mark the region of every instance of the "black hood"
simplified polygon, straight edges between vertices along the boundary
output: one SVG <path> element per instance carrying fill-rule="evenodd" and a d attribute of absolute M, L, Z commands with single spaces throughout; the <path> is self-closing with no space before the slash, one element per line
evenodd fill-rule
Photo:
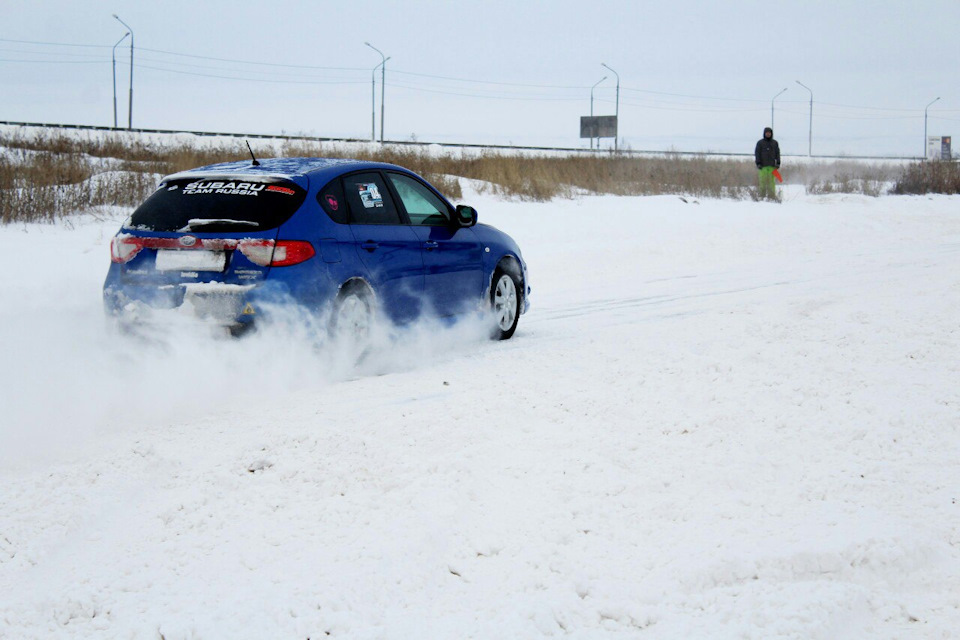
<path fill-rule="evenodd" d="M 772 128 L 768 127 L 765 127 L 763 133 L 764 137 L 765 137 L 767 132 L 769 132 L 771 135 L 772 138 L 773 132 Z"/>

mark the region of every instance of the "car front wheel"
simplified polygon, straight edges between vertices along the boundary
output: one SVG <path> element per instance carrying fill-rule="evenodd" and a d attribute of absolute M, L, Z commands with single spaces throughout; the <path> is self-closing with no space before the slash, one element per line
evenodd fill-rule
<path fill-rule="evenodd" d="M 519 320 L 521 299 L 521 283 L 515 275 L 498 268 L 495 272 L 491 289 L 491 306 L 496 324 L 492 337 L 499 340 L 505 340 L 511 338 L 515 331 Z"/>

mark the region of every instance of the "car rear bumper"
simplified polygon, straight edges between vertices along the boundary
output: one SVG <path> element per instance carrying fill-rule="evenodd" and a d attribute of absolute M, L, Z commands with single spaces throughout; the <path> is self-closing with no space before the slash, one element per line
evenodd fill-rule
<path fill-rule="evenodd" d="M 186 318 L 206 324 L 230 328 L 240 328 L 253 322 L 260 311 L 256 285 L 244 285 L 212 283 L 189 283 L 155 286 L 105 286 L 103 293 L 104 306 L 107 314 L 125 325 L 167 325 L 177 322 L 177 318 Z"/>

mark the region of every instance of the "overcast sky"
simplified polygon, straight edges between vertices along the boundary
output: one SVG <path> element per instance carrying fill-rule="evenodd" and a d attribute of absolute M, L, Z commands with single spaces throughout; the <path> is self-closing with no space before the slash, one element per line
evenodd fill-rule
<path fill-rule="evenodd" d="M 0 0 L 0 120 L 113 125 L 111 48 L 127 30 L 110 15 L 116 13 L 135 30 L 133 127 L 368 137 L 371 132 L 371 73 L 381 56 L 363 44 L 368 41 L 386 54 L 386 139 L 587 146 L 579 137 L 579 117 L 590 113 L 590 86 L 608 76 L 594 91 L 594 114 L 611 116 L 615 110 L 615 75 L 600 65 L 605 62 L 620 75 L 620 134 L 624 145 L 634 149 L 749 152 L 771 118 L 771 100 L 783 87 L 788 90 L 776 100 L 775 130 L 784 153 L 807 154 L 810 94 L 797 80 L 813 89 L 813 154 L 919 155 L 923 149 L 924 106 L 941 97 L 929 110 L 929 135 L 951 135 L 960 129 L 960 1 L 732 1 L 653 0 L 581 2 L 467 1 L 198 1 Z M 128 122 L 129 38 L 116 49 L 119 121 Z M 379 73 L 376 121 L 379 138 Z"/>

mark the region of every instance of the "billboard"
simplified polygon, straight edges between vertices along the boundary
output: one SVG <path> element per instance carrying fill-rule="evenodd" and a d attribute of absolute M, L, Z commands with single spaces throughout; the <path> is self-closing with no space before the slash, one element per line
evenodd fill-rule
<path fill-rule="evenodd" d="M 926 160 L 952 160 L 951 136 L 928 136 L 927 141 Z"/>
<path fill-rule="evenodd" d="M 616 138 L 618 134 L 617 129 L 618 124 L 617 120 L 617 116 L 582 116 L 580 119 L 580 138 Z"/>

